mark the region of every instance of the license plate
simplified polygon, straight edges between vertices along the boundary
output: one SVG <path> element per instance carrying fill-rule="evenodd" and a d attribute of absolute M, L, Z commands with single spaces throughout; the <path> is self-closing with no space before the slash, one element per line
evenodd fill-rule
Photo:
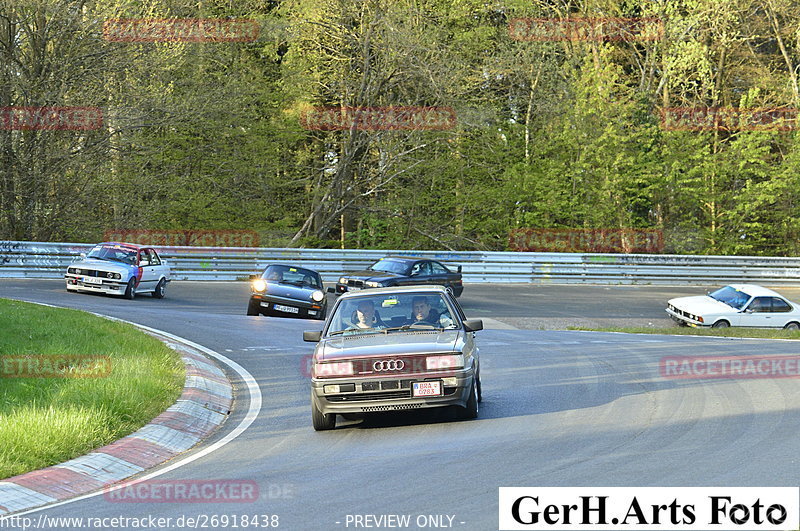
<path fill-rule="evenodd" d="M 442 396 L 442 381 L 424 381 L 422 382 L 413 382 L 412 387 L 412 397 L 421 397 Z"/>
<path fill-rule="evenodd" d="M 96 277 L 84 277 L 82 281 L 86 284 L 102 284 L 102 278 Z"/>
<path fill-rule="evenodd" d="M 299 313 L 299 309 L 294 307 L 290 307 L 277 304 L 276 303 L 273 307 L 275 310 L 280 311 L 287 313 L 295 313 L 295 314 Z"/>

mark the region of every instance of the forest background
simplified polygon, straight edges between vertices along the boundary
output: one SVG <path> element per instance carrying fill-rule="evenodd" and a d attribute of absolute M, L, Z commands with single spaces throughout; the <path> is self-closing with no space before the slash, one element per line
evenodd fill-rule
<path fill-rule="evenodd" d="M 663 233 L 664 253 L 800 255 L 800 137 L 793 123 L 779 128 L 721 127 L 693 131 L 665 127 L 660 114 L 667 108 L 797 109 L 800 68 L 800 4 L 794 0 L 194 0 L 0 0 L 0 107 L 95 107 L 102 110 L 102 127 L 76 130 L 0 128 L 0 240 L 96 242 L 109 230 L 254 230 L 263 246 L 404 249 L 505 250 L 513 229 L 654 229 Z M 237 42 L 127 42 L 108 38 L 108 20 L 140 18 L 235 19 L 257 22 L 258 38 Z M 319 106 L 352 107 L 432 106 L 453 109 L 454 123 L 440 130 L 360 128 L 325 130 L 309 128 L 302 115 Z M 657 18 L 663 25 L 657 38 L 524 40 L 509 29 L 516 19 L 586 19 Z"/>

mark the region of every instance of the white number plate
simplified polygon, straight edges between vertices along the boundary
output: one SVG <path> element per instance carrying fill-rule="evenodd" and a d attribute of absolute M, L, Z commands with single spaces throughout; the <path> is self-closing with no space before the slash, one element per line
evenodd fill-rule
<path fill-rule="evenodd" d="M 98 277 L 84 277 L 82 281 L 86 284 L 102 284 L 102 278 Z"/>
<path fill-rule="evenodd" d="M 412 397 L 419 397 L 442 396 L 442 381 L 424 381 L 422 382 L 413 382 L 412 386 Z"/>
<path fill-rule="evenodd" d="M 284 312 L 289 313 L 295 313 L 295 314 L 299 313 L 299 309 L 294 307 L 290 307 L 277 304 L 276 303 L 273 307 L 275 310 Z"/>

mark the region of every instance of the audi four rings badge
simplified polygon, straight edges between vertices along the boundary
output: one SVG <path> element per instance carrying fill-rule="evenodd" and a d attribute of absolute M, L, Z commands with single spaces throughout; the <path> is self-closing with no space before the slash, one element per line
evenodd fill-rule
<path fill-rule="evenodd" d="M 404 362 L 401 360 L 384 360 L 380 361 L 373 362 L 373 369 L 378 372 L 387 371 L 402 370 L 404 367 Z"/>

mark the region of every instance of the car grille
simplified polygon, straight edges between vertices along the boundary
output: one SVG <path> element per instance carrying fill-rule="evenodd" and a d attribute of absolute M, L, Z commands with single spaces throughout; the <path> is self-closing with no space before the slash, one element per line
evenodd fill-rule
<path fill-rule="evenodd" d="M 350 287 L 354 287 L 363 288 L 364 284 L 364 282 L 360 280 L 348 279 L 347 284 Z"/>
<path fill-rule="evenodd" d="M 669 309 L 681 316 L 688 318 L 686 319 L 691 319 L 695 321 L 700 321 L 699 316 L 684 311 L 670 304 Z"/>
<path fill-rule="evenodd" d="M 339 395 L 326 397 L 329 402 L 335 402 L 339 403 L 344 402 L 365 401 L 369 401 L 389 399 L 394 399 L 411 398 L 411 393 L 409 388 L 408 390 L 389 392 L 380 392 L 365 394 Z"/>
<path fill-rule="evenodd" d="M 361 412 L 379 412 L 397 410 L 403 410 L 418 409 L 422 407 L 422 404 L 396 404 L 398 405 L 393 405 L 371 406 L 361 407 Z"/>
<path fill-rule="evenodd" d="M 407 385 L 403 385 L 405 390 L 384 392 L 345 394 L 343 395 L 333 395 L 325 397 L 327 401 L 335 403 L 341 403 L 371 401 L 394 399 L 404 399 L 411 398 L 410 381 Z M 444 396 L 448 396 L 452 395 L 457 391 L 457 387 L 445 387 L 443 390 Z"/>
<path fill-rule="evenodd" d="M 108 278 L 112 278 L 114 273 L 89 269 L 78 268 L 74 268 L 70 267 L 68 272 L 71 274 L 75 274 L 83 276 L 97 277 Z"/>
<path fill-rule="evenodd" d="M 391 377 L 399 375 L 428 372 L 426 365 L 426 357 L 434 354 L 427 354 L 418 356 L 390 356 L 383 358 L 364 358 L 352 360 L 355 376 L 379 376 Z M 385 370 L 375 370 L 375 363 L 385 366 Z M 402 368 L 398 369 L 394 367 L 401 364 L 398 362 L 402 362 Z M 453 353 L 441 353 L 441 355 L 447 355 Z M 442 372 L 441 369 L 435 372 Z"/>

